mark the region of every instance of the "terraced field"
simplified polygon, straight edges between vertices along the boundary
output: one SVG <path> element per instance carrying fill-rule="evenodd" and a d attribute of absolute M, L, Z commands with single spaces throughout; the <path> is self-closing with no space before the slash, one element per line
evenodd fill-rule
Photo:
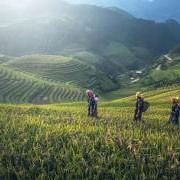
<path fill-rule="evenodd" d="M 133 117 L 135 96 L 110 102 L 100 102 L 99 107 L 99 119 L 87 117 L 87 107 L 86 103 L 75 103 L 46 105 L 0 105 L 0 118 L 1 132 L 0 136 L 1 148 L 0 158 L 1 162 L 0 175 L 0 179 L 114 179 L 172 179 L 176 180 L 180 179 L 180 126 L 175 126 L 167 123 L 171 106 L 169 101 L 170 95 L 179 94 L 179 87 L 167 88 L 149 92 L 145 92 L 145 98 L 151 102 L 151 107 L 143 116 L 144 122 L 136 123 L 132 121 Z"/>
<path fill-rule="evenodd" d="M 8 65 L 9 67 L 14 68 L 23 72 L 28 72 L 36 75 L 46 80 L 58 83 L 67 83 L 76 85 L 84 88 L 93 87 L 96 89 L 101 89 L 99 88 L 106 90 L 111 89 L 116 86 L 105 74 L 99 71 L 92 65 L 90 65 L 80 60 L 70 57 L 59 56 L 39 55 L 30 55 L 32 56 L 27 56 L 21 57 L 9 62 Z"/>
<path fill-rule="evenodd" d="M 36 103 L 41 104 L 75 100 L 76 101 L 84 99 L 84 88 L 92 88 L 97 93 L 101 95 L 103 100 L 111 100 L 132 95 L 135 91 L 155 89 L 157 87 L 165 86 L 175 84 L 179 85 L 178 81 L 180 77 L 179 64 L 179 55 L 175 54 L 169 54 L 173 58 L 170 62 L 163 56 L 157 60 L 157 61 L 147 72 L 138 82 L 133 84 L 130 82 L 130 78 L 128 74 L 124 74 L 120 79 L 114 77 L 113 80 L 104 73 L 98 70 L 97 67 L 90 63 L 91 62 L 91 58 L 97 61 L 97 57 L 87 54 L 77 54 L 74 57 L 68 56 L 40 55 L 32 55 L 15 58 L 3 56 L 2 54 L 0 57 L 0 81 L 0 102 L 25 103 Z M 87 61 L 83 60 L 84 55 L 88 56 Z M 121 89 L 115 91 L 111 91 L 121 87 Z M 160 69 L 157 70 L 157 66 L 159 67 L 160 64 Z M 176 94 L 180 93 L 178 90 Z"/>
<path fill-rule="evenodd" d="M 0 102 L 19 103 L 31 103 L 40 104 L 58 102 L 67 101 L 79 101 L 83 100 L 84 96 L 83 92 L 77 88 L 74 87 L 69 85 L 64 84 L 58 85 L 54 83 L 47 82 L 32 76 L 30 76 L 24 73 L 20 72 L 18 72 L 9 68 L 2 66 L 0 66 Z"/>
<path fill-rule="evenodd" d="M 0 64 L 5 63 L 11 59 L 12 58 L 4 55 L 2 55 L 0 53 Z"/>
<path fill-rule="evenodd" d="M 171 84 L 171 85 L 175 84 L 179 84 L 180 80 L 180 55 L 178 54 L 168 54 L 170 55 L 165 55 L 160 57 L 155 63 L 147 74 L 142 81 L 142 83 L 149 86 L 150 85 L 154 85 L 157 87 L 166 86 Z"/>
<path fill-rule="evenodd" d="M 155 90 L 147 91 L 147 92 L 145 91 L 144 93 L 146 100 L 152 103 L 159 103 L 157 102 L 165 104 L 166 102 L 166 104 L 170 102 L 171 97 L 175 96 L 179 96 L 180 94 L 180 85 L 176 85 L 178 86 L 170 86 L 159 88 Z M 116 103 L 119 102 L 127 102 L 129 103 L 134 101 L 134 96 L 131 96 L 127 98 L 123 98 L 119 100 L 111 101 Z"/>

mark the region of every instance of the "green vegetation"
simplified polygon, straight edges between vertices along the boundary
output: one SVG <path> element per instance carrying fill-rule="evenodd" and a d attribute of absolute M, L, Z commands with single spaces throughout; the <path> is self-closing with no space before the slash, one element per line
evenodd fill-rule
<path fill-rule="evenodd" d="M 179 84 L 180 80 L 180 56 L 177 52 L 177 50 L 176 49 L 176 53 L 170 53 L 169 58 L 168 60 L 167 57 L 163 56 L 162 56 L 159 58 L 148 72 L 146 76 L 143 78 L 142 83 L 147 86 L 152 85 L 158 87 L 165 86 L 173 84 Z"/>
<path fill-rule="evenodd" d="M 5 63 L 11 59 L 11 58 L 4 55 L 0 54 L 0 64 Z"/>
<path fill-rule="evenodd" d="M 160 104 L 158 105 L 162 104 L 164 105 L 170 103 L 170 98 L 173 96 L 178 96 L 180 93 L 180 85 L 176 85 L 178 86 L 170 86 L 159 88 L 155 90 L 151 90 L 147 91 L 147 90 L 142 91 L 144 90 L 141 91 L 145 93 L 145 96 L 146 100 L 153 104 Z M 128 97 L 122 98 L 119 100 L 115 99 L 117 100 L 111 101 L 111 104 L 115 103 L 116 105 L 118 102 L 121 103 L 125 102 L 132 103 L 133 105 L 134 99 L 134 95 L 132 96 L 130 96 L 127 98 Z"/>
<path fill-rule="evenodd" d="M 103 91 L 107 91 L 112 89 L 116 87 L 116 86 L 108 76 L 104 73 L 99 70 L 94 66 L 85 62 L 84 62 L 72 57 L 62 56 L 39 55 L 32 55 L 30 56 L 26 56 L 18 58 L 14 60 L 9 61 L 8 66 L 9 67 L 14 68 L 19 71 L 26 72 L 37 75 L 37 77 L 43 78 L 43 79 L 57 83 L 63 83 L 72 84 L 82 88 L 88 88 L 92 87 L 95 89 Z"/>
<path fill-rule="evenodd" d="M 22 16 L 12 12 L 7 8 L 0 7 L 6 15 L 0 25 L 0 63 L 2 71 L 2 92 L 0 91 L 0 102 L 35 103 L 54 103 L 69 100 L 82 100 L 84 89 L 90 88 L 100 95 L 105 96 L 109 99 L 116 96 L 123 96 L 131 95 L 136 89 L 147 89 L 151 86 L 160 87 L 174 84 L 179 82 L 180 78 L 179 69 L 179 60 L 175 61 L 178 56 L 179 48 L 172 50 L 169 54 L 173 59 L 172 63 L 167 62 L 161 58 L 156 63 L 154 59 L 165 53 L 180 43 L 180 25 L 174 21 L 168 21 L 164 23 L 159 23 L 136 18 L 125 12 L 116 8 L 104 8 L 95 6 L 83 5 L 73 5 L 55 0 L 49 4 L 44 1 L 33 4 L 29 11 Z M 14 78 L 16 72 L 23 83 L 13 82 L 8 84 L 9 78 L 4 77 L 4 68 L 8 69 L 8 73 L 11 74 L 10 81 Z M 142 77 L 132 77 L 136 71 L 144 69 Z M 159 65 L 162 65 L 158 72 L 155 68 Z M 152 68 L 154 62 L 158 65 Z M 33 84 L 29 90 L 30 85 L 33 80 Z M 43 8 L 39 8 L 43 2 Z M 13 13 L 14 17 L 10 18 Z M 24 84 L 25 80 L 28 83 Z"/>
<path fill-rule="evenodd" d="M 173 48 L 170 52 L 171 57 L 172 56 L 176 56 L 180 55 L 180 45 L 177 45 L 177 46 Z"/>
<path fill-rule="evenodd" d="M 18 103 L 34 103 L 43 104 L 77 100 L 75 101 L 84 100 L 84 92 L 86 88 L 93 88 L 96 93 L 100 94 L 103 100 L 111 100 L 132 95 L 136 91 L 142 90 L 143 91 L 148 91 L 158 87 L 166 87 L 174 84 L 179 85 L 180 79 L 180 56 L 176 47 L 176 54 L 174 49 L 169 55 L 172 60 L 168 60 L 167 57 L 163 56 L 156 60 L 153 65 L 143 69 L 143 74 L 139 77 L 135 74 L 135 71 L 128 71 L 128 73 L 111 76 L 108 72 L 118 67 L 115 61 L 104 62 L 104 66 L 100 65 L 99 57 L 92 53 L 84 52 L 80 53 L 76 53 L 71 56 L 63 55 L 65 56 L 45 55 L 34 55 L 24 56 L 16 58 L 1 56 L 0 75 L 1 84 L 0 99 L 1 102 Z M 120 44 L 112 44 L 107 54 L 111 52 L 114 53 L 118 53 Z M 134 75 L 136 80 L 138 77 L 139 81 L 133 83 L 131 79 Z M 115 45 L 118 50 L 115 52 Z M 93 62 L 89 61 L 94 57 Z M 121 66 L 124 67 L 126 62 Z M 84 57 L 86 61 L 83 60 Z M 106 69 L 102 68 L 106 67 Z"/>
<path fill-rule="evenodd" d="M 32 11 L 28 17 L 18 17 L 14 14 L 15 17 L 11 18 L 12 23 L 4 23 L 4 25 L 0 26 L 0 53 L 15 56 L 19 56 L 39 53 L 42 54 L 57 55 L 64 54 L 69 56 L 83 52 L 86 52 L 92 54 L 94 59 L 95 58 L 101 59 L 100 66 L 107 65 L 102 69 L 111 65 L 110 60 L 113 65 L 117 65 L 116 69 L 109 68 L 109 74 L 120 73 L 133 68 L 137 68 L 152 63 L 153 58 L 165 53 L 179 43 L 180 43 L 180 34 L 179 36 L 180 25 L 172 20 L 165 23 L 156 23 L 156 22 L 138 19 L 119 9 L 107 8 L 85 5 L 72 5 L 60 2 L 56 2 L 52 1 L 50 7 L 45 3 L 42 4 L 43 8 L 41 10 L 37 11 L 35 4 L 30 11 Z M 11 15 L 11 11 L 7 12 L 6 16 Z M 82 59 L 86 62 L 86 57 Z"/>
<path fill-rule="evenodd" d="M 66 101 L 78 101 L 83 100 L 84 96 L 83 92 L 79 89 L 69 85 L 63 84 L 57 84 L 42 80 L 37 78 L 33 76 L 31 76 L 25 73 L 19 72 L 3 66 L 0 66 L 0 102 L 17 103 L 33 103 L 37 104 L 50 103 Z"/>
<path fill-rule="evenodd" d="M 135 18 L 121 10 L 85 5 L 70 5 L 62 1 L 60 8 L 57 1 L 53 1 L 51 5 L 41 0 L 37 7 L 32 6 L 27 13 L 29 16 L 19 18 L 15 13 L 3 10 L 9 20 L 11 13 L 15 16 L 8 22 L 0 22 L 0 53 L 5 54 L 0 56 L 0 102 L 5 104 L 0 104 L 0 179 L 128 179 L 180 179 L 180 128 L 167 123 L 169 118 L 170 104 L 170 97 L 175 95 L 180 96 L 180 47 L 178 46 L 167 55 L 163 54 L 180 42 L 180 25 L 172 20 L 165 23 L 157 23 Z M 134 95 L 136 91 L 144 91 L 146 99 L 151 105 L 149 111 L 144 114 L 144 121 L 137 123 L 133 122 L 134 103 L 135 99 Z M 87 118 L 87 105 L 85 101 L 85 88 L 90 88 L 100 95 L 99 118 Z M 158 60 L 152 60 L 161 55 Z"/>
<path fill-rule="evenodd" d="M 1 148 L 0 159 L 1 157 L 1 170 L 0 168 L 1 179 L 97 179 L 180 179 L 180 155 L 179 126 L 175 126 L 167 124 L 170 107 L 169 99 L 170 95 L 180 94 L 180 87 L 171 87 L 145 93 L 145 97 L 150 101 L 151 106 L 148 112 L 144 114 L 144 123 L 132 123 L 135 96 L 111 102 L 100 103 L 99 114 L 99 119 L 88 118 L 86 114 L 86 103 L 71 103 L 58 105 L 45 105 L 41 106 L 29 105 L 0 105 L 0 116 L 1 132 L 0 136 Z"/>

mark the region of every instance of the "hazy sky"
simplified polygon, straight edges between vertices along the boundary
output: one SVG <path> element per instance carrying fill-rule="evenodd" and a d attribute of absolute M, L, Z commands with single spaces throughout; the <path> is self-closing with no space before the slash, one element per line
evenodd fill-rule
<path fill-rule="evenodd" d="M 143 2 L 145 1 L 152 2 L 156 0 L 65 0 L 72 3 L 77 3 L 90 4 L 94 4 L 108 6 L 114 6 L 123 4 L 125 2 L 130 4 L 131 3 L 138 2 L 136 1 Z"/>
<path fill-rule="evenodd" d="M 129 2 L 127 3 L 132 3 L 136 1 L 137 3 L 137 0 L 65 0 L 65 1 L 73 3 L 77 3 L 90 4 L 95 4 L 108 6 L 120 4 L 126 1 L 126 3 Z M 42 2 L 44 2 L 41 0 L 0 0 L 0 5 L 16 6 L 20 7 L 26 5 L 31 5 L 35 3 Z M 151 2 L 156 0 L 138 0 L 140 2 L 147 1 Z M 53 0 L 44 0 L 44 1 L 48 1 L 50 2 Z M 60 1 L 62 0 L 58 0 Z"/>
<path fill-rule="evenodd" d="M 124 10 L 133 15 L 137 17 L 148 19 L 158 20 L 175 19 L 179 21 L 180 17 L 180 0 L 64 0 L 70 3 L 92 4 L 108 7 L 117 7 Z M 50 8 L 53 12 L 53 9 L 58 9 L 61 5 L 63 0 L 5 0 L 0 0 L 0 20 L 4 20 L 5 22 L 7 16 L 17 14 L 20 16 L 23 16 L 29 12 L 29 15 L 34 15 L 34 12 L 42 12 L 40 11 L 47 12 Z"/>

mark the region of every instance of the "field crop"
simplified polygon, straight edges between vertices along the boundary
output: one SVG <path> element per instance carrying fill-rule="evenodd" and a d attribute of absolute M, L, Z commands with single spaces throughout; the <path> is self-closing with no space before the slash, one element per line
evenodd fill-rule
<path fill-rule="evenodd" d="M 44 79 L 45 80 L 51 81 L 57 83 L 67 83 L 72 84 L 81 87 L 93 87 L 97 89 L 101 88 L 102 89 L 106 90 L 110 90 L 114 88 L 115 84 L 112 82 L 110 78 L 108 78 L 106 74 L 96 69 L 96 67 L 91 64 L 89 64 L 85 61 L 79 60 L 77 58 L 62 56 L 39 55 L 38 55 L 33 55 L 29 56 L 25 56 L 17 58 L 8 62 L 7 66 L 11 68 L 14 68 L 19 71 L 23 72 L 27 72 L 35 75 Z"/>
<path fill-rule="evenodd" d="M 0 105 L 0 114 L 1 134 L 0 138 L 1 144 L 0 154 L 1 162 L 1 170 L 0 168 L 1 179 L 180 179 L 180 127 L 171 125 L 167 123 L 169 118 L 170 104 L 164 101 L 158 104 L 157 101 L 153 103 L 154 99 L 150 100 L 150 94 L 153 98 L 153 92 L 150 92 L 148 97 L 151 104 L 149 111 L 144 114 L 143 118 L 144 122 L 137 123 L 133 122 L 134 101 L 133 97 L 113 102 L 100 103 L 99 112 L 99 118 L 87 118 L 86 103 L 75 103 L 51 105 L 43 105 L 39 106 L 35 105 Z M 158 93 L 155 90 L 154 95 Z"/>
<path fill-rule="evenodd" d="M 83 99 L 84 95 L 80 89 L 76 88 L 71 85 L 61 84 L 57 84 L 42 80 L 24 73 L 12 70 L 11 68 L 3 67 L 5 66 L 0 66 L 0 102 L 17 103 L 31 103 L 40 104 L 49 103 L 69 101 L 79 101 Z"/>

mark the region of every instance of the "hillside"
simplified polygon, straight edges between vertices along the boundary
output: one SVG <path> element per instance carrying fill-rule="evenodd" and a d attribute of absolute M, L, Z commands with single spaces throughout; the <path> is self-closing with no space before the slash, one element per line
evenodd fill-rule
<path fill-rule="evenodd" d="M 144 95 L 146 100 L 152 104 L 158 104 L 159 106 L 164 105 L 162 106 L 169 104 L 171 101 L 171 97 L 175 96 L 179 96 L 180 92 L 180 85 L 178 86 L 169 86 L 156 89 L 148 91 L 146 90 L 144 90 Z M 129 104 L 133 105 L 134 104 L 135 96 L 135 91 L 134 94 L 131 96 L 112 101 L 109 103 L 112 105 L 118 106 L 122 104 L 122 103 L 126 104 L 130 105 Z"/>
<path fill-rule="evenodd" d="M 169 97 L 176 90 L 172 87 L 172 91 L 168 89 L 146 92 L 145 95 L 151 102 L 151 106 L 147 113 L 144 114 L 144 123 L 132 123 L 134 108 L 134 103 L 135 97 L 127 98 L 112 102 L 100 103 L 99 110 L 99 119 L 88 118 L 86 112 L 87 108 L 85 103 L 71 103 L 58 105 L 45 105 L 41 106 L 29 105 L 0 105 L 0 122 L 2 130 L 0 135 L 1 147 L 0 159 L 1 161 L 0 175 L 2 179 L 46 179 L 107 179 L 179 179 L 180 175 L 179 159 L 180 157 L 179 151 L 180 141 L 179 126 L 175 126 L 168 124 L 169 114 L 170 108 Z M 165 96 L 168 101 L 163 101 Z M 175 93 L 179 94 L 179 90 Z"/>
<path fill-rule="evenodd" d="M 86 63 L 80 59 L 81 55 L 78 55 L 79 59 L 76 57 L 64 56 L 42 55 L 38 55 L 23 56 L 18 58 L 3 56 L 3 54 L 0 58 L 0 102 L 15 103 L 29 103 L 40 104 L 55 103 L 69 101 L 80 101 L 84 100 L 85 96 L 85 88 L 93 88 L 96 93 L 100 93 L 110 91 L 114 89 L 118 88 L 118 84 L 111 79 L 109 76 L 98 69 L 92 64 L 87 61 Z M 86 56 L 91 55 L 86 53 Z M 85 56 L 85 53 L 82 55 Z"/>
<path fill-rule="evenodd" d="M 140 90 L 145 91 L 153 90 L 158 87 L 166 87 L 171 85 L 180 86 L 180 68 L 179 49 L 177 45 L 168 55 L 163 55 L 158 58 L 153 65 L 142 70 L 143 74 L 139 75 L 134 71 L 129 71 L 125 74 L 114 76 L 109 76 L 108 71 L 109 70 L 117 67 L 115 66 L 108 66 L 105 72 L 101 71 L 101 68 L 97 68 L 99 62 L 98 58 L 94 54 L 83 51 L 80 53 L 75 53 L 71 56 L 36 55 L 24 56 L 16 58 L 2 56 L 0 69 L 1 77 L 1 102 L 28 103 L 50 103 L 84 99 L 85 94 L 84 93 L 86 88 L 92 88 L 100 95 L 103 100 L 110 100 L 131 95 Z M 83 61 L 82 57 L 86 57 L 86 61 Z M 122 53 L 125 53 L 125 49 Z M 94 61 L 91 61 L 92 57 Z"/>
<path fill-rule="evenodd" d="M 0 102 L 45 103 L 49 103 L 84 99 L 84 90 L 90 88 L 100 95 L 103 100 L 110 100 L 131 95 L 138 90 L 146 90 L 153 89 L 157 87 L 172 85 L 179 82 L 179 55 L 171 53 L 167 54 L 174 60 L 170 63 L 166 54 L 176 45 L 180 42 L 180 25 L 175 21 L 171 20 L 164 23 L 158 23 L 135 18 L 123 10 L 86 5 L 72 5 L 65 2 L 61 3 L 54 0 L 49 5 L 49 1 L 33 1 L 27 12 L 22 11 L 18 12 L 18 7 L 9 7 L 7 3 L 3 3 L 5 6 L 1 12 L 3 17 L 3 13 L 11 15 L 12 8 L 17 10 L 12 19 L 8 16 L 6 22 L 0 22 L 0 62 L 1 86 L 2 89 Z M 23 2 L 21 7 L 26 7 Z M 16 82 L 16 75 L 18 79 Z"/>
<path fill-rule="evenodd" d="M 2 65 L 0 65 L 0 102 L 9 103 L 31 103 L 38 104 L 51 103 L 69 101 L 78 101 L 83 100 L 84 96 L 84 94 L 82 90 L 72 86 L 73 85 L 59 84 L 53 83 L 35 77 L 35 76 L 25 73 L 13 70 L 13 69 L 5 67 Z"/>
<path fill-rule="evenodd" d="M 168 54 L 161 56 L 149 70 L 145 77 L 142 81 L 143 84 L 148 85 L 152 85 L 158 87 L 174 84 L 179 85 L 180 79 L 180 49 L 178 45 L 176 48 L 175 48 Z"/>
<path fill-rule="evenodd" d="M 96 68 L 96 66 L 91 63 L 85 62 L 73 57 L 64 56 L 36 55 L 33 55 L 29 56 L 25 56 L 8 61 L 5 65 L 11 68 L 15 69 L 19 71 L 31 73 L 31 74 L 44 79 L 58 84 L 60 83 L 71 84 L 81 88 L 93 88 L 95 90 L 103 92 L 104 91 L 109 91 L 114 89 L 118 87 L 108 76 L 108 75 Z"/>
<path fill-rule="evenodd" d="M 124 11 L 117 8 L 108 8 L 91 5 L 72 5 L 63 0 L 28 0 L 24 1 L 14 0 L 0 1 L 0 180 L 19 180 L 24 179 L 31 180 L 57 180 L 61 179 L 74 180 L 144 180 L 153 179 L 176 180 L 180 179 L 180 125 L 171 123 L 170 115 L 174 116 L 171 100 L 172 96 L 180 96 L 180 25 L 174 20 L 168 20 L 165 24 L 136 18 Z M 151 104 L 142 117 L 134 116 L 136 98 L 135 95 L 137 91 L 143 92 L 145 100 Z M 96 96 L 87 98 L 85 93 L 87 89 L 92 89 Z M 88 115 L 96 112 L 97 117 Z M 158 3 L 148 0 L 151 4 Z M 142 0 L 142 2 L 146 4 L 147 0 Z M 140 121 L 133 121 L 137 117 Z"/>
<path fill-rule="evenodd" d="M 126 73 L 116 77 L 116 80 L 120 86 L 120 87 L 121 88 L 114 91 L 105 93 L 104 92 L 102 96 L 107 100 L 111 100 L 114 99 L 114 100 L 120 97 L 126 97 L 131 95 L 138 91 L 148 91 L 153 90 L 159 88 L 165 88 L 169 87 L 174 86 L 180 89 L 180 46 L 178 45 L 170 51 L 169 52 L 168 54 L 162 55 L 159 58 L 155 59 L 153 64 L 137 71 L 129 71 Z"/>
<path fill-rule="evenodd" d="M 112 75 L 126 72 L 128 70 L 134 69 L 146 65 L 151 64 L 153 58 L 167 52 L 170 49 L 180 42 L 180 25 L 174 21 L 170 21 L 166 23 L 157 23 L 135 18 L 124 11 L 87 5 L 72 5 L 64 3 L 58 3 L 53 0 L 50 7 L 47 3 L 43 4 L 44 9 L 37 10 L 35 4 L 24 18 L 16 20 L 16 16 L 12 19 L 16 22 L 4 24 L 0 26 L 0 53 L 16 56 L 35 54 L 39 54 L 60 55 L 64 54 L 69 56 L 75 53 L 80 53 L 83 51 L 94 54 L 99 59 L 97 67 L 104 71 L 108 71 L 108 73 Z M 87 61 L 84 57 L 83 61 Z M 33 14 L 31 18 L 30 14 Z M 114 69 L 111 67 L 117 67 Z"/>
<path fill-rule="evenodd" d="M 8 62 L 11 58 L 11 57 L 6 56 L 2 54 L 0 54 L 0 64 Z"/>
<path fill-rule="evenodd" d="M 179 21 L 180 23 L 180 9 L 179 11 L 180 6 L 180 2 L 177 0 L 170 0 L 172 1 L 166 0 L 131 0 L 130 2 L 126 0 L 113 0 L 109 1 L 99 0 L 77 0 L 75 1 L 71 0 L 67 0 L 67 1 L 72 3 L 76 3 L 85 4 L 83 3 L 90 4 L 94 4 L 100 6 L 110 7 L 123 9 L 124 10 L 128 12 L 134 16 L 139 18 L 155 20 L 156 21 L 165 21 L 169 19 L 173 19 Z"/>

